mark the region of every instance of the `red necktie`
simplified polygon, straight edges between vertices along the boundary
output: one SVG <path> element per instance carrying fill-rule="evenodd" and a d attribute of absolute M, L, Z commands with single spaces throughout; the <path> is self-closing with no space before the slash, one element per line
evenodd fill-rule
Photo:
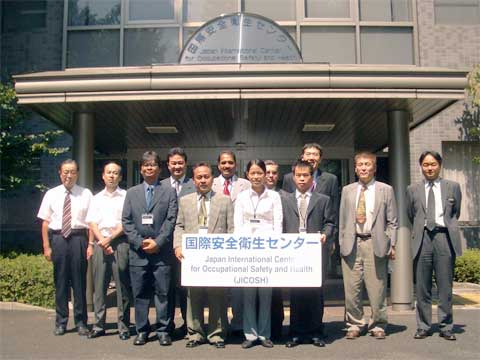
<path fill-rule="evenodd" d="M 62 226 L 61 233 L 64 238 L 68 238 L 70 236 L 71 232 L 71 206 L 70 191 L 67 191 L 64 201 L 63 209 L 62 222 Z"/>
<path fill-rule="evenodd" d="M 223 193 L 228 196 L 230 196 L 229 186 L 230 182 L 230 180 L 225 180 L 224 185 Z"/>

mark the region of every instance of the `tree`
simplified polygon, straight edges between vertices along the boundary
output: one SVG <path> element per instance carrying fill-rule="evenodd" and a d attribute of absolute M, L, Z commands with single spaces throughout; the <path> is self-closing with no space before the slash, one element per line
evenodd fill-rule
<path fill-rule="evenodd" d="M 43 191 L 45 187 L 37 177 L 36 179 L 32 170 L 41 155 L 56 156 L 65 152 L 69 149 L 52 147 L 53 142 L 64 132 L 60 130 L 45 131 L 40 133 L 27 133 L 26 129 L 23 125 L 27 115 L 26 112 L 17 105 L 17 100 L 13 86 L 9 85 L 0 84 L 0 170 L 1 174 L 0 181 L 0 193 L 6 193 L 20 188 L 24 186 L 33 186 Z"/>

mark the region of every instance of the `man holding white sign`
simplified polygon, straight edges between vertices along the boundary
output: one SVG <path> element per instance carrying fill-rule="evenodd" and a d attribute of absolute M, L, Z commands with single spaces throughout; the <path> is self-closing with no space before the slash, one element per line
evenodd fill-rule
<path fill-rule="evenodd" d="M 320 262 L 325 265 L 328 251 L 327 240 L 332 241 L 335 226 L 334 213 L 331 208 L 331 202 L 329 197 L 320 193 L 311 191 L 313 180 L 313 168 L 311 164 L 299 159 L 294 165 L 293 175 L 296 191 L 282 196 L 283 218 L 283 227 L 284 233 L 318 233 L 322 247 Z M 323 287 L 306 287 L 302 288 L 290 288 L 290 337 L 285 346 L 290 348 L 306 342 L 310 342 L 319 347 L 324 347 L 325 343 L 323 339 L 323 316 L 324 308 Z M 322 270 L 322 279 L 325 280 L 325 266 Z"/>
<path fill-rule="evenodd" d="M 174 243 L 175 255 L 180 262 L 183 258 L 182 249 L 182 235 L 187 234 L 200 234 L 233 233 L 233 206 L 229 196 L 211 191 L 213 182 L 212 170 L 208 164 L 204 163 L 194 165 L 193 174 L 193 179 L 197 192 L 183 196 L 179 201 L 179 208 L 174 235 Z M 207 341 L 217 348 L 224 348 L 227 322 L 227 316 L 225 288 L 219 287 L 192 287 L 188 287 L 187 302 L 187 319 L 188 337 L 187 348 L 197 347 Z M 203 331 L 203 306 L 205 296 L 209 307 L 208 334 Z"/>

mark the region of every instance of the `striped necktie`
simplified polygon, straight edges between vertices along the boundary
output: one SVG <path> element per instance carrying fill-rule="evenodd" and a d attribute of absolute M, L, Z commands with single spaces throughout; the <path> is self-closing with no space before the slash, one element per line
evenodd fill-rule
<path fill-rule="evenodd" d="M 71 191 L 67 190 L 64 201 L 62 219 L 62 225 L 61 234 L 64 238 L 68 238 L 71 234 L 72 229 L 71 226 L 71 203 L 70 192 Z"/>

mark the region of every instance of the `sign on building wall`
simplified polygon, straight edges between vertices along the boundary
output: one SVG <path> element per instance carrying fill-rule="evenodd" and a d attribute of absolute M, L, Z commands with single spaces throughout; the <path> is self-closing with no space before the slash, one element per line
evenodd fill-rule
<path fill-rule="evenodd" d="M 257 287 L 322 287 L 322 245 L 319 238 L 319 234 L 287 234 L 269 235 L 233 234 L 184 234 L 182 241 L 182 251 L 184 258 L 182 262 L 182 286 Z"/>
<path fill-rule="evenodd" d="M 248 63 L 302 63 L 302 58 L 299 50 L 295 42 L 287 32 L 271 20 L 255 14 L 237 13 L 236 14 L 224 15 L 209 21 L 192 35 L 185 45 L 180 56 L 179 64 L 205 64 Z"/>

